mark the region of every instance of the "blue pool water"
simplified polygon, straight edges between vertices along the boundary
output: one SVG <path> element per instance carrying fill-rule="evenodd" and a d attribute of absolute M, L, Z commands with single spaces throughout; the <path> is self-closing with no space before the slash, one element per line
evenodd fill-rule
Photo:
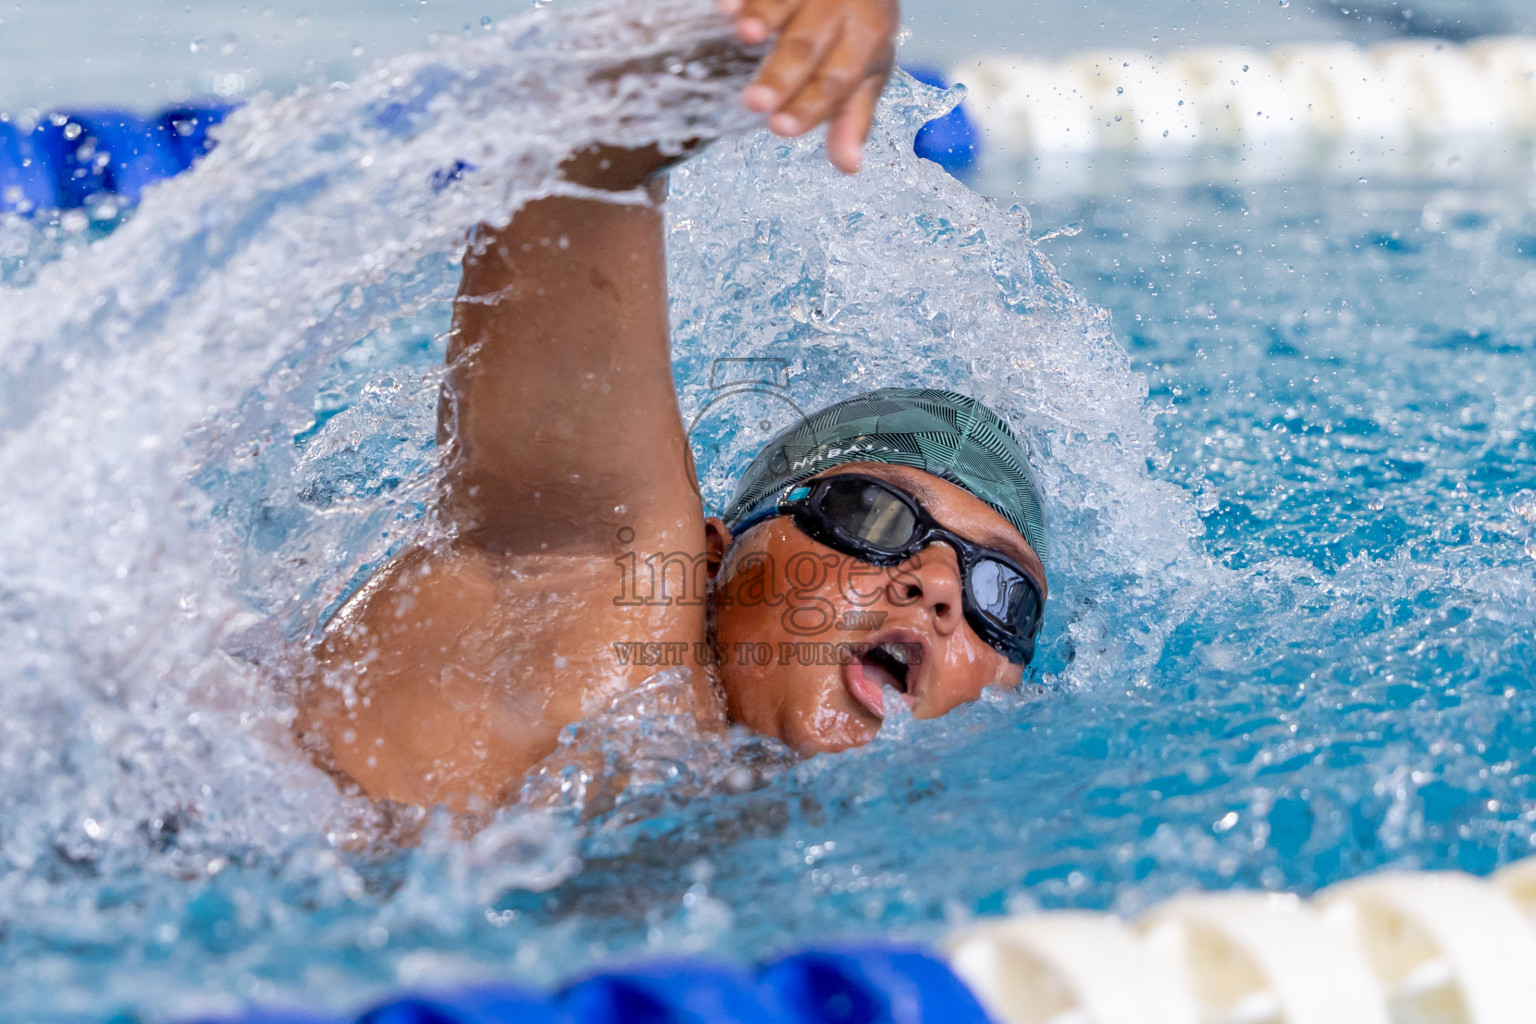
<path fill-rule="evenodd" d="M 712 503 L 776 417 L 876 384 L 946 383 L 1006 409 L 1037 453 L 1055 530 L 1050 617 L 1026 687 L 935 723 L 892 720 L 871 748 L 797 765 L 744 736 L 724 750 L 645 710 L 645 695 L 571 738 L 636 771 L 623 795 L 554 768 L 532 785 L 564 792 L 564 811 L 508 814 L 467 842 L 438 825 L 414 848 L 366 847 L 380 814 L 345 798 L 287 742 L 288 689 L 306 639 L 351 583 L 417 530 L 432 464 L 436 376 L 462 229 L 541 188 L 561 144 L 624 129 L 673 137 L 721 124 L 700 92 L 687 118 L 647 108 L 624 128 L 611 105 L 563 93 L 583 65 L 552 56 L 537 76 L 497 78 L 499 45 L 540 53 L 581 33 L 560 27 L 447 42 L 343 90 L 254 103 L 200 173 L 166 187 L 128 221 L 0 224 L 0 475 L 7 487 L 0 580 L 0 1020 L 173 1019 L 255 1000 L 351 1009 L 394 987 L 490 976 L 551 983 L 617 957 L 695 949 L 748 957 L 841 933 L 932 937 L 965 917 L 1043 905 L 1135 910 L 1187 886 L 1310 889 L 1384 865 L 1487 869 L 1536 851 L 1536 561 L 1536 218 L 1528 157 L 1447 175 L 1314 175 L 1246 185 L 1221 164 L 1162 179 L 1129 174 L 1095 194 L 988 203 L 909 152 L 933 95 L 899 82 L 863 176 L 839 179 L 809 143 L 732 139 L 675 174 L 669 217 L 677 380 Z M 442 162 L 466 152 L 484 172 L 444 187 Z"/>

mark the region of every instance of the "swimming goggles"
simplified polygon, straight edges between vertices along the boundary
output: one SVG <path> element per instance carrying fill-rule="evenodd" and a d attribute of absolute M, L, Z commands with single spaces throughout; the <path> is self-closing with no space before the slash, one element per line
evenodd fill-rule
<path fill-rule="evenodd" d="M 775 515 L 788 515 L 801 532 L 837 551 L 882 567 L 901 564 L 935 541 L 947 543 L 958 555 L 962 579 L 962 609 L 967 622 L 979 637 L 1017 664 L 1029 664 L 1042 619 L 1042 596 L 1037 583 L 1020 564 L 1001 551 L 976 544 L 941 526 L 914 498 L 891 483 L 876 477 L 850 473 L 827 477 L 787 489 L 778 500 L 774 511 L 767 510 L 737 525 L 739 531 Z"/>

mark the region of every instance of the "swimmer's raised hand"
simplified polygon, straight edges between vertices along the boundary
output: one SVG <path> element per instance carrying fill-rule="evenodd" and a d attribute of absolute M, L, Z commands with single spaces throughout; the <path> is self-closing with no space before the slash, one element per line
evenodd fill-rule
<path fill-rule="evenodd" d="M 742 98 L 749 108 L 769 114 L 768 127 L 781 136 L 796 137 L 828 121 L 827 152 L 832 163 L 847 174 L 858 170 L 879 97 L 894 65 L 894 36 L 899 25 L 898 0 L 716 0 L 724 13 L 735 18 L 738 35 L 745 43 L 756 45 L 777 34 L 775 45 Z"/>

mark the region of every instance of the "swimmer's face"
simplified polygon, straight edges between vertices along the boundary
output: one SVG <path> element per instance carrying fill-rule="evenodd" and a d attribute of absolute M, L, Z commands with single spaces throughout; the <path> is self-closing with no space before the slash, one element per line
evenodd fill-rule
<path fill-rule="evenodd" d="M 802 533 L 787 516 L 779 516 L 750 529 L 727 553 L 716 594 L 716 638 L 723 655 L 721 676 L 731 720 L 778 739 L 804 754 L 842 750 L 867 743 L 879 731 L 887 699 L 904 699 L 917 719 L 936 718 L 977 699 L 987 686 L 1017 687 L 1023 671 L 975 633 L 963 615 L 961 571 L 955 550 L 936 542 L 896 567 L 879 567 L 831 549 Z M 962 537 L 1008 553 L 1032 574 L 1044 594 L 1043 568 L 1020 534 L 1005 518 L 965 490 L 919 470 L 869 463 L 840 466 L 820 476 L 855 472 L 888 480 L 916 498 L 936 520 Z"/>

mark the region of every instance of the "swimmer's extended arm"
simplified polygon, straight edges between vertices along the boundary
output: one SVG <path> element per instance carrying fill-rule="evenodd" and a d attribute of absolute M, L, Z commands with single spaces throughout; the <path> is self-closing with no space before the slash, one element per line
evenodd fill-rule
<path fill-rule="evenodd" d="M 501 554 L 567 553 L 611 548 L 619 528 L 635 529 L 647 550 L 669 550 L 681 543 L 702 544 L 702 519 L 671 374 L 668 340 L 665 258 L 658 194 L 648 203 L 553 197 L 527 204 L 504 229 L 481 228 L 466 254 L 440 418 L 440 436 L 447 446 L 444 509 L 458 527 L 461 541 Z M 567 177 L 583 185 L 620 191 L 638 187 L 664 159 L 648 151 L 607 151 L 574 157 L 564 168 Z"/>
<path fill-rule="evenodd" d="M 497 805 L 516 793 L 523 771 L 555 747 L 560 728 L 591 713 L 594 680 L 615 674 L 611 646 L 615 638 L 693 644 L 706 636 L 701 604 L 617 608 L 613 559 L 623 550 L 688 555 L 705 550 L 703 517 L 671 376 L 660 190 L 652 187 L 650 202 L 551 197 L 527 204 L 502 229 L 481 228 L 466 254 L 438 426 L 445 453 L 441 512 L 457 529 L 454 545 L 411 548 L 392 559 L 336 616 L 316 654 L 320 680 L 302 694 L 295 729 L 322 762 L 372 796 L 418 804 Z M 765 9 L 759 31 L 787 26 L 759 78 L 775 99 L 768 107 L 796 118 L 791 135 L 834 118 L 828 153 L 843 170 L 855 169 L 874 103 L 888 71 L 894 16 L 887 0 L 747 0 L 742 18 Z M 598 190 L 635 191 L 666 162 L 655 150 L 587 152 L 566 162 L 565 177 Z M 548 651 L 539 648 L 539 621 L 559 626 Z M 547 574 L 532 606 L 526 573 Z M 760 106 L 767 92 L 744 98 Z"/>
<path fill-rule="evenodd" d="M 440 408 L 445 467 L 438 512 L 455 526 L 455 541 L 409 548 L 396 555 L 337 613 L 316 653 L 319 683 L 302 692 L 295 729 L 323 765 L 350 780 L 371 798 L 468 810 L 496 807 L 516 796 L 524 773 L 557 747 L 560 729 L 600 709 L 634 679 L 616 658 L 611 644 L 627 640 L 692 645 L 705 637 L 701 605 L 622 607 L 614 558 L 626 547 L 619 530 L 642 552 L 691 554 L 704 548 L 704 524 L 671 377 L 660 208 L 657 204 L 551 197 L 527 204 L 504 229 L 482 229 L 467 254 Z M 608 153 L 571 161 L 567 176 L 595 187 L 625 188 L 642 182 L 658 160 L 653 153 Z M 693 703 L 705 721 L 713 704 L 706 677 L 697 676 Z"/>
<path fill-rule="evenodd" d="M 635 528 L 643 543 L 692 542 L 698 525 L 697 490 L 673 387 L 667 341 L 664 246 L 659 206 L 618 205 L 579 199 L 553 198 L 531 203 L 504 230 L 483 230 L 466 257 L 440 430 L 450 453 L 446 505 L 464 537 L 500 552 L 534 552 L 607 542 L 621 526 Z M 828 159 L 845 172 L 857 170 L 878 99 L 890 73 L 899 14 L 896 0 L 719 0 L 743 40 L 753 45 L 779 36 L 743 102 L 770 115 L 769 126 L 781 135 L 798 135 L 828 121 Z M 650 150 L 589 152 L 566 162 L 565 176 L 588 186 L 619 191 L 636 188 L 666 161 Z"/>

